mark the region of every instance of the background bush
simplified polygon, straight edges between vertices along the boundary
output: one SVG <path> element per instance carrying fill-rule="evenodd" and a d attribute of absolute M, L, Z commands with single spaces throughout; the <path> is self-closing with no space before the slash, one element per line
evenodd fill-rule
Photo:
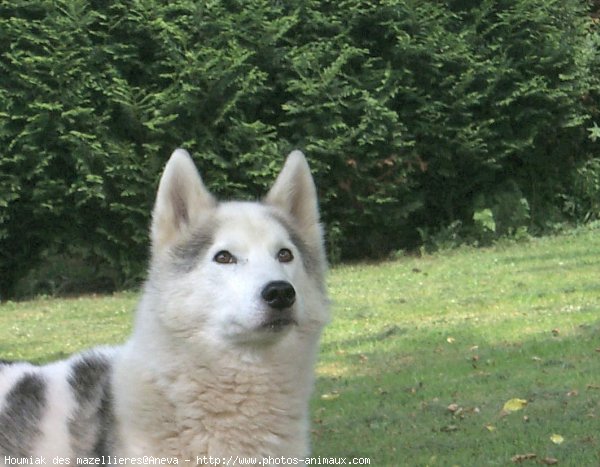
<path fill-rule="evenodd" d="M 598 142 L 591 142 L 588 130 L 598 119 L 599 60 L 598 5 L 581 0 L 420 1 L 232 1 L 152 0 L 97 2 L 82 1 L 14 0 L 0 7 L 0 297 L 12 296 L 18 281 L 37 265 L 74 257 L 121 288 L 141 279 L 146 262 L 149 215 L 160 171 L 173 148 L 186 147 L 194 156 L 207 183 L 220 197 L 258 197 L 267 190 L 288 151 L 299 146 L 308 154 L 319 188 L 331 255 L 335 260 L 383 256 L 397 249 L 409 249 L 444 238 L 457 242 L 489 243 L 500 236 L 542 232 L 557 222 L 598 218 L 600 202 Z"/>

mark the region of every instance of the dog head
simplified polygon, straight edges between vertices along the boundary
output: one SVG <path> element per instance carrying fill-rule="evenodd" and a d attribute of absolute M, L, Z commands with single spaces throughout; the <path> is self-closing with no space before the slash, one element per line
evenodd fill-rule
<path fill-rule="evenodd" d="M 328 320 L 324 280 L 326 264 L 315 186 L 305 156 L 298 150 L 290 154 L 274 185 L 262 202 L 218 202 L 206 188 L 188 153 L 180 148 L 174 152 L 166 166 L 160 182 L 152 222 L 152 259 L 149 286 L 162 325 L 177 335 L 197 341 L 267 344 L 278 341 L 290 334 L 316 334 Z"/>

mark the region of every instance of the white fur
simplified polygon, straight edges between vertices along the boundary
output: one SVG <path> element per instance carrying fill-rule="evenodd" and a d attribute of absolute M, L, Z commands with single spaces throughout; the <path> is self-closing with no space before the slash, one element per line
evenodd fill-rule
<path fill-rule="evenodd" d="M 45 411 L 40 428 L 42 432 L 46 434 L 35 447 L 34 456 L 44 457 L 48 459 L 52 459 L 57 456 L 62 457 L 72 457 L 71 447 L 68 442 L 69 436 L 67 423 L 65 423 L 75 406 L 74 399 L 68 381 L 68 377 L 70 370 L 70 361 L 60 361 L 41 368 L 41 373 L 48 384 L 47 402 Z"/>
<path fill-rule="evenodd" d="M 321 232 L 318 220 L 315 189 L 304 156 L 298 152 L 293 152 L 265 204 L 234 202 L 215 205 L 207 190 L 196 186 L 202 182 L 190 174 L 187 155 L 178 150 L 168 164 L 162 179 L 154 215 L 152 272 L 139 308 L 135 333 L 116 365 L 115 380 L 129 390 L 117 392 L 117 410 L 119 422 L 119 456 L 134 456 L 146 454 L 173 456 L 185 459 L 196 455 L 271 457 L 282 456 L 303 458 L 309 453 L 308 404 L 313 382 L 313 368 L 321 329 L 328 320 L 327 298 L 304 268 L 300 251 L 293 245 L 285 228 L 270 215 L 273 207 L 298 228 L 323 260 Z M 169 242 L 175 243 L 204 221 L 219 226 L 214 233 L 214 242 L 193 270 L 183 275 L 173 273 L 164 265 L 170 261 L 161 227 L 168 218 Z M 297 299 L 294 309 L 298 325 L 276 334 L 257 330 L 267 310 L 259 294 L 267 281 L 288 280 L 296 289 Z M 161 199 L 162 194 L 175 192 L 170 185 L 185 180 L 178 170 L 185 170 L 190 187 L 178 187 L 181 193 L 176 201 L 187 199 L 185 222 L 179 221 L 175 230 L 168 200 Z M 227 249 L 238 259 L 236 264 L 222 265 L 213 261 L 214 254 Z M 281 248 L 289 248 L 296 259 L 290 263 L 279 263 L 275 257 Z"/>

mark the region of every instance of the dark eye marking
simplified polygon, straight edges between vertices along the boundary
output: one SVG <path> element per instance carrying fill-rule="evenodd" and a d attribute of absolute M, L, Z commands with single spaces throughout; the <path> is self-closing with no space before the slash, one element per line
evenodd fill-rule
<path fill-rule="evenodd" d="M 237 263 L 237 258 L 228 251 L 226 250 L 222 250 L 215 254 L 215 255 L 213 259 L 216 263 L 223 264 L 233 264 Z"/>
<path fill-rule="evenodd" d="M 293 254 L 290 250 L 286 248 L 282 248 L 278 253 L 277 256 L 277 260 L 282 263 L 287 263 L 291 262 L 294 258 Z"/>

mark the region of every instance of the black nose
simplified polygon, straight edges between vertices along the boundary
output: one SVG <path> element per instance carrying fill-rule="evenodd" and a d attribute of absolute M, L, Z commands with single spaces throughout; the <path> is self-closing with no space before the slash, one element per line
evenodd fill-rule
<path fill-rule="evenodd" d="M 262 289 L 261 296 L 270 307 L 280 310 L 291 307 L 295 301 L 295 291 L 292 285 L 286 281 L 271 281 Z"/>

